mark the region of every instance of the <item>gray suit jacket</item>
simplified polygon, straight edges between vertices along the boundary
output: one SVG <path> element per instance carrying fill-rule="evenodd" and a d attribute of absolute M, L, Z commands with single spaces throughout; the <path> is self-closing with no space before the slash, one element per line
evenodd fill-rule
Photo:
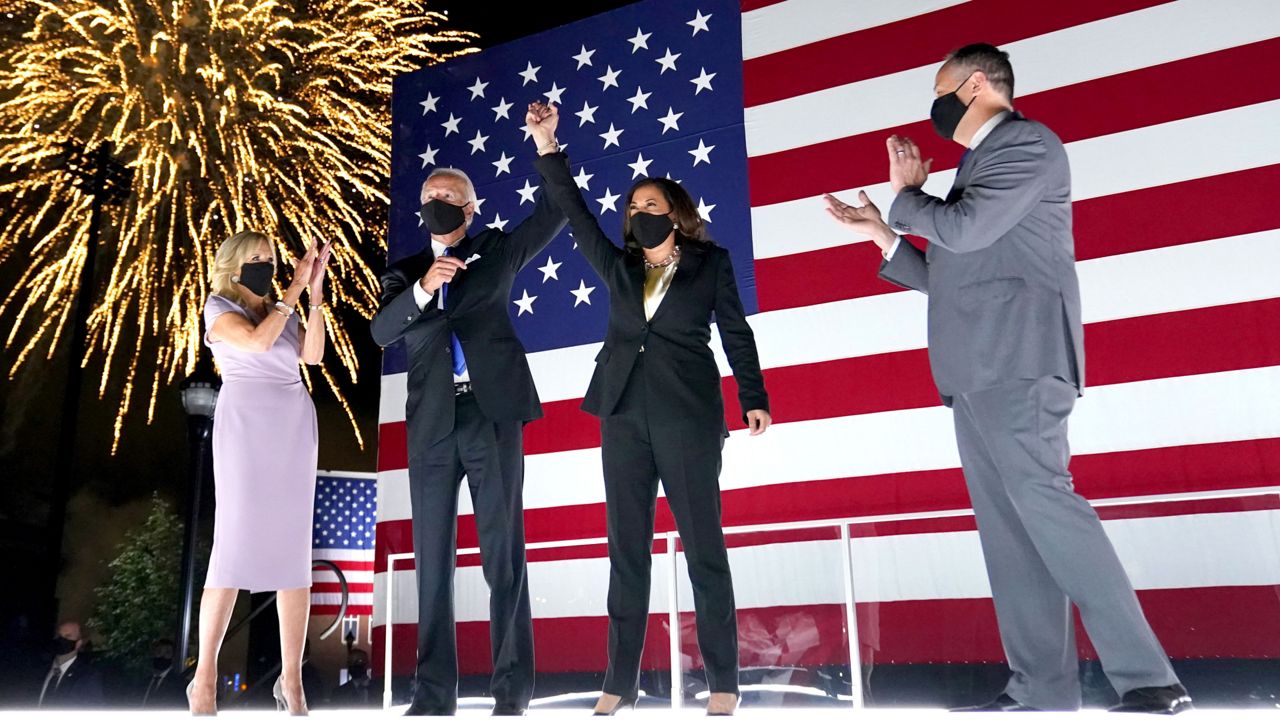
<path fill-rule="evenodd" d="M 968 157 L 945 201 L 928 195 L 918 188 L 904 188 L 891 206 L 888 222 L 896 231 L 925 237 L 929 242 L 924 253 L 904 240 L 879 272 L 885 280 L 928 294 L 928 341 L 932 374 L 945 405 L 956 395 L 992 387 L 1014 380 L 1058 376 L 1083 389 L 1084 357 L 1079 286 L 1075 266 L 1068 158 L 1060 139 L 1045 126 L 1014 113 L 998 124 Z"/>

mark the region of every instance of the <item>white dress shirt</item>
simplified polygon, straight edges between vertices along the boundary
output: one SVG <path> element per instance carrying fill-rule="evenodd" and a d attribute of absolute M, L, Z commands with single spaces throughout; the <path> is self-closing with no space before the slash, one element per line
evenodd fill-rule
<path fill-rule="evenodd" d="M 981 142 L 989 135 L 992 130 L 1010 114 L 1010 111 L 1005 110 L 998 113 L 987 121 L 976 131 L 968 144 L 969 151 L 976 149 Z M 898 236 L 888 250 L 881 253 L 886 261 L 891 260 L 901 241 L 901 236 Z"/>
<path fill-rule="evenodd" d="M 444 302 L 443 293 L 438 291 L 434 295 L 430 294 L 423 288 L 419 279 L 413 282 L 413 292 L 416 304 L 421 312 L 435 299 L 437 308 L 443 309 Z M 443 256 L 447 246 L 433 239 L 431 243 L 436 258 Z M 454 383 L 470 382 L 469 372 L 465 371 L 460 375 L 454 374 Z"/>
<path fill-rule="evenodd" d="M 144 706 L 149 700 L 151 693 L 155 691 L 165 680 L 173 667 L 169 667 L 157 674 L 153 674 L 143 698 Z"/>
<path fill-rule="evenodd" d="M 38 705 L 42 705 L 46 695 L 51 689 L 56 691 L 70 666 L 75 662 L 78 657 L 78 653 L 72 655 L 68 660 L 50 667 L 45 679 Z M 52 680 L 55 669 L 59 671 L 57 681 L 53 683 L 52 689 L 50 687 L 50 680 Z"/>

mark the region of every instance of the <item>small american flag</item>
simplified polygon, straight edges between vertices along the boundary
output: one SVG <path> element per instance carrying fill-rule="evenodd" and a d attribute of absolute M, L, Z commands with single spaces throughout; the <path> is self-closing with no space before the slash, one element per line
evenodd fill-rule
<path fill-rule="evenodd" d="M 313 560 L 328 560 L 338 565 L 347 580 L 349 594 L 346 615 L 367 616 L 372 611 L 373 569 L 377 507 L 376 476 L 366 473 L 335 473 L 321 472 L 317 479 L 313 531 Z M 331 569 L 318 567 L 313 569 L 311 595 L 312 615 L 334 615 L 340 610 L 341 586 Z"/>

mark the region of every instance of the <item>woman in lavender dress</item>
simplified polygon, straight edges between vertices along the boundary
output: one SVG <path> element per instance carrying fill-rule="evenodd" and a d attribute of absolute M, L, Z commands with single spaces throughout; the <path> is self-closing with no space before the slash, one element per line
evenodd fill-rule
<path fill-rule="evenodd" d="M 215 713 L 218 654 L 239 590 L 276 591 L 282 651 L 282 672 L 275 689 L 276 698 L 294 714 L 307 714 L 300 673 L 309 609 L 311 574 L 311 532 L 318 443 L 315 407 L 301 379 L 297 362 L 320 363 L 325 345 L 323 290 L 329 247 L 312 247 L 295 265 L 292 281 L 279 302 L 271 293 L 276 261 L 272 242 L 263 234 L 246 230 L 231 237 L 219 248 L 210 276 L 211 293 L 204 308 L 206 337 L 224 379 L 214 416 L 213 447 L 216 496 L 214 541 L 200 609 L 199 663 L 188 693 L 192 714 Z M 310 305 L 306 329 L 302 328 L 294 309 L 306 289 Z"/>

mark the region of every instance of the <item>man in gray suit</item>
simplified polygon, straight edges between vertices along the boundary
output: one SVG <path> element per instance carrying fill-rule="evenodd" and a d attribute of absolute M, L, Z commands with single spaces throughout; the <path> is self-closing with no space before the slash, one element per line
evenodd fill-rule
<path fill-rule="evenodd" d="M 1003 694 L 979 710 L 1075 710 L 1081 705 L 1072 605 L 1077 606 L 1108 677 L 1122 699 L 1116 710 L 1173 714 L 1192 707 L 1146 617 L 1093 508 L 1073 490 L 1066 422 L 1085 380 L 1080 294 L 1075 268 L 1068 158 L 1060 139 L 1046 127 L 1013 111 L 1013 73 L 1007 54 L 990 45 L 976 43 L 951 53 L 937 74 L 931 119 L 939 134 L 966 147 L 953 187 L 944 200 L 921 191 L 930 167 L 910 138 L 889 137 L 890 180 L 896 195 L 886 223 L 864 192 L 859 207 L 826 195 L 832 216 L 878 243 L 884 257 L 879 274 L 894 284 L 927 293 L 929 354 L 933 376 L 944 403 L 953 408 L 958 448 L 977 522 L 1003 644 L 1012 674 Z M 915 234 L 929 240 L 923 253 L 898 235 Z"/>

